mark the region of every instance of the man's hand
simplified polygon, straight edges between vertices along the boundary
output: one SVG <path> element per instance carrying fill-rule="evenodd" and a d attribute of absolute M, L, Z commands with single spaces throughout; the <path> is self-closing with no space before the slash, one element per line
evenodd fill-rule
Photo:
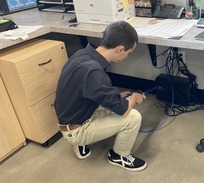
<path fill-rule="evenodd" d="M 132 108 L 137 104 L 141 104 L 142 103 L 145 98 L 146 100 L 146 96 L 145 95 L 140 93 L 134 93 L 136 92 L 132 93 L 131 97 L 129 98 L 128 99 L 129 103 L 129 107 Z"/>
<path fill-rule="evenodd" d="M 124 116 L 129 113 L 130 110 L 137 104 L 141 104 L 142 103 L 145 98 L 146 100 L 146 96 L 145 95 L 140 93 L 134 93 L 136 92 L 132 93 L 131 97 L 127 99 L 129 101 L 128 105 L 128 109 L 125 113 Z"/>
<path fill-rule="evenodd" d="M 135 104 L 141 104 L 142 103 L 145 98 L 146 100 L 146 96 L 143 94 L 139 93 L 133 93 L 132 96 L 134 94 L 135 98 Z"/>

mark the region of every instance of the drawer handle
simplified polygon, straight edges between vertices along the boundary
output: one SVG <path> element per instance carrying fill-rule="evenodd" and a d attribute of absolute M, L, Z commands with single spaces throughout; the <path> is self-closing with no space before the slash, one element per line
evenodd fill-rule
<path fill-rule="evenodd" d="M 55 106 L 53 105 L 55 104 L 51 104 L 51 107 Z"/>
<path fill-rule="evenodd" d="M 51 59 L 46 62 L 38 64 L 38 66 L 46 65 L 47 64 L 51 62 L 53 60 Z"/>

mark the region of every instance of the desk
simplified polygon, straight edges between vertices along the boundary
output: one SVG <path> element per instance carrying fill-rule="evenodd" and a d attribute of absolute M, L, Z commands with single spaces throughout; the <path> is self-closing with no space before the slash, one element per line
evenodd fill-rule
<path fill-rule="evenodd" d="M 27 40 L 42 36 L 51 32 L 67 34 L 72 35 L 79 35 L 91 37 L 96 38 L 102 38 L 103 32 L 107 25 L 103 25 L 89 24 L 81 23 L 75 27 L 69 27 L 70 23 L 69 22 L 71 15 L 66 13 L 48 12 L 41 12 L 36 9 L 33 9 L 4 16 L 11 19 L 18 25 L 24 25 L 33 26 L 40 25 L 43 27 L 30 34 Z M 195 51 L 204 50 L 204 41 L 195 40 L 193 37 L 203 31 L 202 29 L 194 27 L 189 31 L 180 39 L 169 39 L 150 37 L 144 36 L 139 37 L 139 42 L 142 48 L 136 50 L 137 57 L 141 56 L 141 60 L 136 60 L 135 55 L 132 56 L 134 60 L 129 62 L 124 62 L 124 65 L 121 65 L 121 68 L 115 68 L 115 70 L 112 70 L 124 75 L 128 74 L 132 71 L 134 71 L 133 74 L 134 77 L 144 78 L 145 73 L 145 79 L 152 80 L 159 74 L 152 66 L 149 62 L 150 59 L 148 53 L 147 56 L 144 48 L 147 44 L 153 44 L 158 46 L 171 47 L 175 47 L 187 49 L 191 49 Z M 14 41 L 12 40 L 0 40 L 0 54 L 2 49 L 24 42 L 24 40 L 19 39 Z M 196 73 L 200 79 L 203 75 L 203 70 L 198 63 L 193 71 L 198 70 L 199 73 Z M 137 63 L 137 68 L 132 65 L 132 67 L 127 66 L 134 63 Z M 200 88 L 204 88 L 204 82 L 203 87 L 201 82 Z M 127 73 L 121 73 L 121 69 Z M 139 84 L 138 82 L 131 82 L 132 84 L 136 83 Z M 203 58 L 202 54 L 199 58 Z M 146 63 L 145 67 L 142 66 Z M 189 53 L 190 57 L 192 55 Z M 204 79 L 203 78 L 202 81 L 203 83 Z"/>
<path fill-rule="evenodd" d="M 176 47 L 188 50 L 186 54 L 191 65 L 194 64 L 192 70 L 198 77 L 198 83 L 200 88 L 204 89 L 204 79 L 199 79 L 204 76 L 201 72 L 201 68 L 203 68 L 199 66 L 203 63 L 202 59 L 204 56 L 202 51 L 204 50 L 204 41 L 194 39 L 194 36 L 202 32 L 203 30 L 202 28 L 192 27 L 181 39 L 172 39 L 160 38 L 145 36 L 139 36 L 139 47 L 142 46 L 144 47 L 136 50 L 137 54 L 137 59 L 141 56 L 143 60 L 139 61 L 144 65 L 144 60 L 148 60 L 146 64 L 143 68 L 139 68 L 131 67 L 132 68 L 131 72 L 127 62 L 127 64 L 122 65 L 122 67 L 118 69 L 117 65 L 117 73 L 123 74 L 125 75 L 131 73 L 130 75 L 134 77 L 137 72 L 137 77 L 154 80 L 158 72 L 154 72 L 150 63 L 149 65 L 150 60 L 148 52 L 145 58 L 140 55 L 146 49 L 145 45 L 150 44 L 155 45 L 163 47 Z M 12 14 L 6 15 L 4 17 L 12 19 L 17 25 L 39 26 L 43 26 L 36 31 L 29 34 L 29 38 L 27 40 L 31 39 L 45 35 L 49 33 L 61 33 L 65 35 L 79 35 L 86 36 L 90 38 L 102 38 L 102 33 L 105 29 L 106 25 L 82 23 L 75 27 L 69 27 L 70 24 L 69 21 L 72 15 L 67 13 L 49 12 L 44 12 L 40 11 L 36 8 Z M 13 40 L 7 40 L 3 39 L 5 40 L 0 40 L 0 51 L 5 48 L 24 42 L 25 41 L 21 39 Z M 150 72 L 140 72 L 145 69 Z M 193 59 L 192 56 L 197 56 Z"/>
<path fill-rule="evenodd" d="M 76 27 L 69 27 L 70 23 L 68 21 L 71 15 L 66 13 L 48 12 L 42 12 L 35 8 L 36 9 L 32 9 L 4 16 L 3 17 L 9 18 L 13 20 L 17 25 L 30 25 L 28 26 L 42 25 L 43 27 L 36 31 L 30 34 L 28 39 L 32 39 L 51 32 L 61 33 L 75 35 L 81 35 L 85 36 L 101 38 L 106 25 L 101 25 L 81 23 Z M 194 36 L 202 32 L 204 29 L 194 27 L 189 31 L 180 39 L 167 39 L 151 37 L 139 37 L 139 43 L 150 44 L 154 44 L 160 46 L 166 46 L 182 48 L 198 50 L 204 50 L 204 41 L 194 40 Z M 12 40 L 0 40 L 0 50 L 19 43 L 23 42 L 23 40 L 19 39 L 14 41 Z"/>

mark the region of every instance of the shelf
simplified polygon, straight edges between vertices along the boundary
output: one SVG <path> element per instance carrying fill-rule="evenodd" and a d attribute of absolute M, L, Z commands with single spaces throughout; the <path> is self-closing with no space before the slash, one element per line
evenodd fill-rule
<path fill-rule="evenodd" d="M 39 3 L 40 3 L 44 4 L 42 3 L 47 4 L 61 4 L 62 6 L 63 2 L 59 1 L 61 2 L 53 1 L 39 1 Z"/>
<path fill-rule="evenodd" d="M 74 7 L 73 0 L 37 0 L 37 6 L 39 11 L 45 11 L 62 12 L 74 12 Z"/>
<path fill-rule="evenodd" d="M 37 2 L 44 3 L 57 4 L 63 4 L 63 0 L 40 0 Z"/>
<path fill-rule="evenodd" d="M 51 7 L 42 9 L 41 11 L 47 11 L 60 12 L 64 12 L 64 9 L 61 7 L 60 7 L 54 6 L 56 7 Z"/>

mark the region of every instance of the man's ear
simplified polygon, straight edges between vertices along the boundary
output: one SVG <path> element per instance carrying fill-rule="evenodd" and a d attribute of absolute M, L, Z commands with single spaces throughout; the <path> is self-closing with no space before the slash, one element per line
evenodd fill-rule
<path fill-rule="evenodd" d="M 117 54 L 118 53 L 125 51 L 125 47 L 122 45 L 120 45 L 116 47 Z"/>

